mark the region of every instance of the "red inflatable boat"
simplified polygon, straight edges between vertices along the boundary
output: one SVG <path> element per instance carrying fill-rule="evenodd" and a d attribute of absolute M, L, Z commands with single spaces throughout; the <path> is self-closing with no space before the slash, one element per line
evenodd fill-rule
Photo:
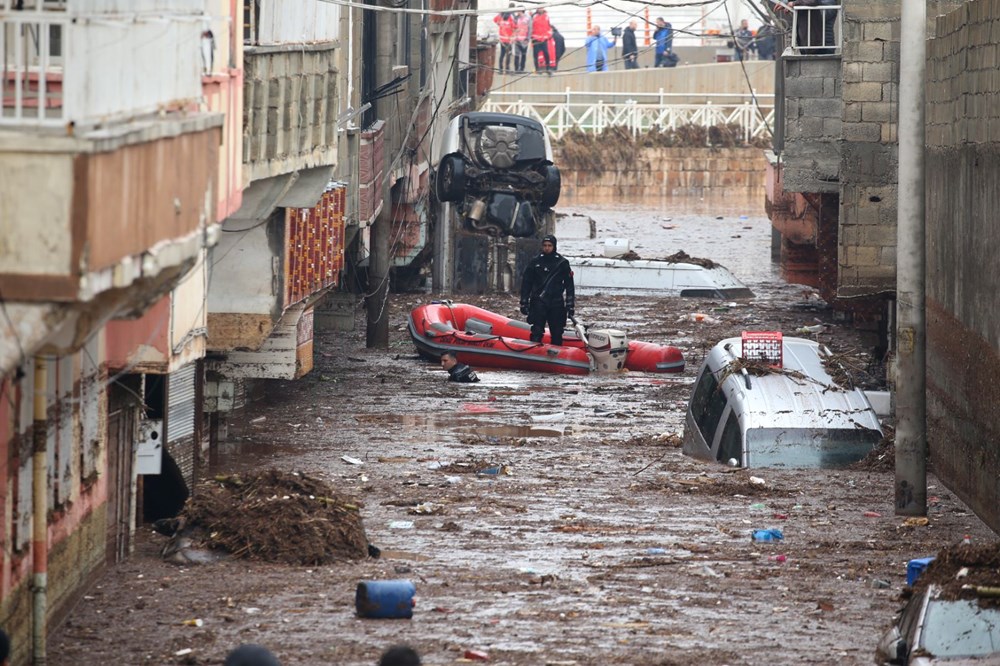
<path fill-rule="evenodd" d="M 531 342 L 529 324 L 467 304 L 436 301 L 416 308 L 410 313 L 408 327 L 415 346 L 422 355 L 436 360 L 445 350 L 456 353 L 458 360 L 474 367 L 489 367 L 572 374 L 588 374 L 591 370 L 591 358 L 583 340 L 571 329 L 566 329 L 563 345 L 551 345 L 548 330 L 541 343 Z M 685 362 L 681 351 L 674 347 L 642 342 L 629 341 L 624 367 L 634 371 L 669 373 L 683 372 Z"/>

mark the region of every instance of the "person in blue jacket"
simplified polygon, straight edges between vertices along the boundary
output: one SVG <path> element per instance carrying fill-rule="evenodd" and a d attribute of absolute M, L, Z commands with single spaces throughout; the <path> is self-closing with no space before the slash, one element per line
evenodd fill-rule
<path fill-rule="evenodd" d="M 587 50 L 587 72 L 602 71 L 607 71 L 608 49 L 614 47 L 616 43 L 616 38 L 609 39 L 600 34 L 600 26 L 595 25 L 592 28 L 585 42 L 585 46 Z"/>
<path fill-rule="evenodd" d="M 671 62 L 673 35 L 672 25 L 661 17 L 656 19 L 656 29 L 653 36 L 655 45 L 655 67 L 669 67 Z"/>

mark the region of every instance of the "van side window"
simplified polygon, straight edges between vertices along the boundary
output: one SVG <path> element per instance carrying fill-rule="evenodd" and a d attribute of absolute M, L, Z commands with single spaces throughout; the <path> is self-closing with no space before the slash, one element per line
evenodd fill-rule
<path fill-rule="evenodd" d="M 742 465 L 741 455 L 742 443 L 742 435 L 735 409 L 731 410 L 722 433 L 718 452 L 717 456 L 717 460 L 723 463 L 727 463 L 731 459 L 735 459 L 739 465 Z"/>
<path fill-rule="evenodd" d="M 692 415 L 706 442 L 711 446 L 715 432 L 727 403 L 725 395 L 721 390 L 719 384 L 711 370 L 706 366 L 692 397 L 691 407 Z"/>

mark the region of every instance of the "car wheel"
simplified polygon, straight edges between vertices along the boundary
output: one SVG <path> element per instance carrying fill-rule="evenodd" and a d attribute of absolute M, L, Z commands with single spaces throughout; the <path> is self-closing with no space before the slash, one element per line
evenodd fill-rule
<path fill-rule="evenodd" d="M 438 200 L 442 202 L 450 202 L 460 200 L 464 194 L 465 183 L 464 163 L 460 155 L 451 154 L 443 157 L 438 167 L 436 179 L 436 192 Z"/>
<path fill-rule="evenodd" d="M 543 165 L 541 173 L 544 177 L 544 184 L 543 191 L 540 203 L 543 208 L 552 208 L 558 201 L 560 196 L 561 184 L 561 176 L 558 167 L 552 164 Z"/>

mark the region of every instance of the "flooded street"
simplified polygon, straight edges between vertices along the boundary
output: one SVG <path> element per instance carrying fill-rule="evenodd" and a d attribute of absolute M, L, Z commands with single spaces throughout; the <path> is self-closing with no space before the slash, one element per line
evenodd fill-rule
<path fill-rule="evenodd" d="M 597 221 L 597 239 L 560 235 L 559 252 L 568 255 L 602 254 L 605 238 L 627 238 L 641 258 L 659 258 L 680 251 L 721 262 L 758 295 L 736 302 L 656 297 L 582 296 L 576 312 L 588 325 L 626 329 L 630 339 L 675 345 L 683 350 L 687 369 L 678 375 L 642 374 L 576 376 L 481 370 L 481 384 L 449 384 L 445 371 L 418 357 L 405 327 L 407 313 L 430 297 L 414 293 L 391 296 L 389 351 L 364 349 L 364 309 L 359 306 L 354 332 L 316 332 L 314 371 L 298 382 L 272 382 L 266 399 L 236 415 L 211 467 L 217 473 L 273 468 L 309 474 L 359 501 L 368 540 L 382 551 L 382 558 L 313 567 L 230 560 L 185 568 L 158 558 L 166 539 L 143 526 L 132 559 L 103 575 L 49 641 L 49 660 L 55 664 L 221 664 L 227 651 L 243 641 L 265 644 L 287 665 L 371 666 L 390 643 L 410 642 L 429 665 L 459 664 L 468 649 L 488 653 L 490 663 L 522 666 L 636 664 L 873 664 L 875 644 L 897 608 L 909 558 L 926 556 L 969 533 L 974 541 L 993 540 L 992 532 L 932 476 L 929 480 L 929 525 L 910 527 L 892 513 L 892 466 L 870 464 L 844 470 L 736 470 L 692 460 L 680 454 L 684 409 L 699 362 L 715 342 L 747 329 L 791 331 L 818 321 L 834 324 L 821 339 L 865 371 L 871 358 L 855 332 L 836 323 L 806 287 L 784 284 L 770 260 L 770 226 L 758 203 L 705 207 L 689 203 L 655 209 L 564 206 L 559 212 L 589 215 Z M 358 619 L 353 598 L 359 580 L 411 579 L 417 599 L 412 620 Z M 504 315 L 517 316 L 517 297 L 508 295 L 464 299 Z M 752 543 L 752 529 L 782 528 L 783 543 Z M 720 323 L 693 322 L 691 313 L 708 313 Z"/>

